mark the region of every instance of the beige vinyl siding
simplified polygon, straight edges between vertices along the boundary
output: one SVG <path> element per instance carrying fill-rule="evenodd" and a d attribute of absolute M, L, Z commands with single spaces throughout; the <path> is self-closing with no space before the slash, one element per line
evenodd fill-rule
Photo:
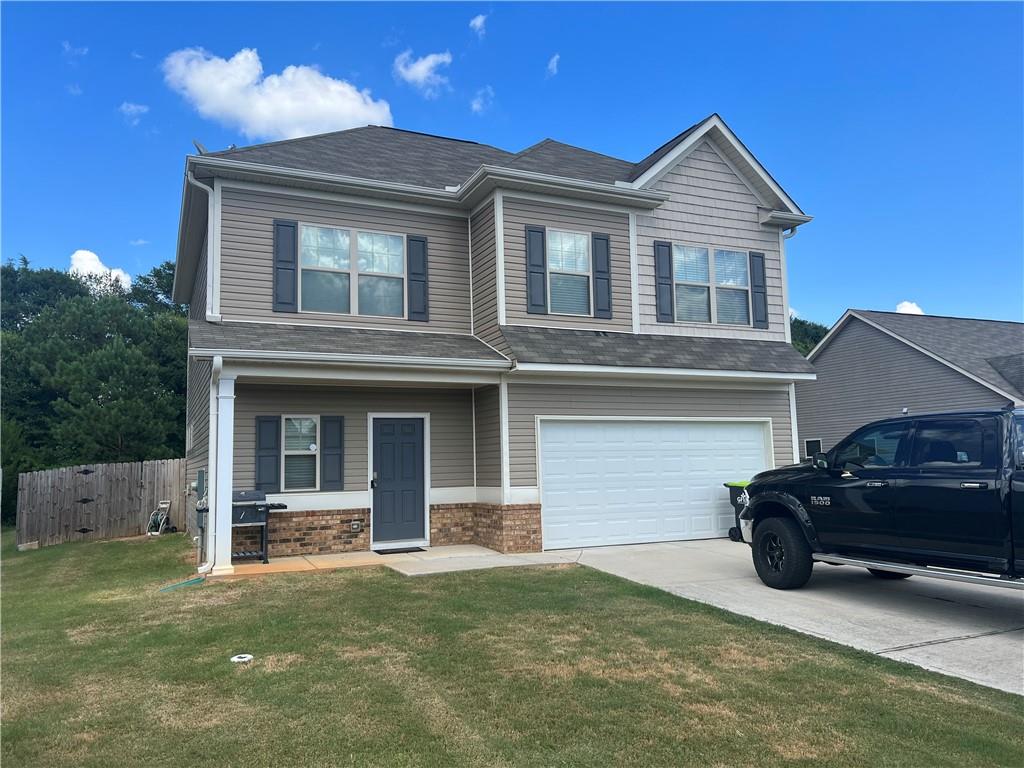
<path fill-rule="evenodd" d="M 631 276 L 629 246 L 629 214 L 580 207 L 517 199 L 507 193 L 503 201 L 505 265 L 506 324 L 537 325 L 577 328 L 594 328 L 632 332 L 631 294 Z M 526 249 L 525 228 L 527 224 L 574 232 L 606 234 L 610 236 L 612 319 L 600 319 L 552 314 L 540 315 L 527 313 L 526 276 Z"/>
<path fill-rule="evenodd" d="M 234 482 L 236 488 L 252 488 L 255 481 L 255 424 L 257 416 L 296 414 L 340 415 L 344 417 L 344 491 L 367 491 L 368 456 L 367 413 L 375 412 L 430 413 L 430 454 L 431 486 L 436 488 L 473 486 L 473 419 L 471 390 L 382 388 L 355 388 L 238 384 L 236 388 L 235 411 Z"/>
<path fill-rule="evenodd" d="M 499 389 L 496 385 L 475 389 L 476 459 L 476 469 L 477 487 L 501 487 L 500 411 Z"/>
<path fill-rule="evenodd" d="M 222 195 L 221 257 L 221 313 L 224 319 L 240 319 L 290 323 L 299 322 L 333 325 L 468 333 L 470 329 L 468 224 L 464 216 L 450 216 L 259 191 L 224 188 Z M 315 313 L 276 313 L 272 311 L 273 267 L 273 238 L 272 223 L 274 219 L 289 219 L 308 224 L 426 236 L 428 240 L 429 306 L 430 321 L 426 323 L 393 318 Z"/>
<path fill-rule="evenodd" d="M 796 383 L 796 389 L 800 451 L 804 451 L 803 442 L 808 439 L 821 439 L 823 450 L 828 450 L 855 429 L 871 421 L 899 416 L 905 406 L 912 414 L 969 409 L 1001 408 L 1010 401 L 930 357 L 855 318 L 851 318 L 834 336 L 813 362 L 817 376 L 817 381 Z"/>
<path fill-rule="evenodd" d="M 472 248 L 472 294 L 473 325 L 475 334 L 491 345 L 500 347 L 505 344 L 499 330 L 497 300 L 495 217 L 495 204 L 493 200 L 483 205 L 471 216 L 470 225 Z"/>
<path fill-rule="evenodd" d="M 189 318 L 205 320 L 207 308 L 207 280 L 208 258 L 208 244 L 205 237 L 197 265 L 189 305 Z"/>
<path fill-rule="evenodd" d="M 787 313 L 783 299 L 783 272 L 779 248 L 779 229 L 759 224 L 759 200 L 725 161 L 710 141 L 704 141 L 650 188 L 668 193 L 670 198 L 653 212 L 637 214 L 637 247 L 640 309 L 640 332 L 645 333 L 692 336 L 785 340 Z M 769 329 L 702 323 L 657 323 L 653 242 L 657 240 L 765 253 Z"/>
<path fill-rule="evenodd" d="M 792 463 L 791 421 L 788 388 L 776 386 L 769 388 L 683 387 L 669 388 L 640 386 L 625 387 L 550 384 L 509 384 L 509 430 L 511 486 L 537 486 L 537 469 L 535 417 L 539 415 L 574 416 L 635 417 L 640 418 L 663 417 L 736 418 L 771 418 L 775 466 Z"/>
<path fill-rule="evenodd" d="M 197 480 L 199 470 L 208 469 L 210 412 L 209 390 L 212 368 L 211 361 L 190 359 L 187 364 L 186 407 L 186 432 L 191 431 L 191 442 L 186 451 L 186 483 L 190 484 Z M 185 525 L 190 532 L 195 531 L 194 518 L 196 495 L 190 492 L 186 503 L 188 519 Z"/>

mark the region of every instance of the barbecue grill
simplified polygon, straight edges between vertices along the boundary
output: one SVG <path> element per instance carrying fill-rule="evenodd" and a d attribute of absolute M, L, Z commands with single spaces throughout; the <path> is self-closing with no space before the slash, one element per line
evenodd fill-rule
<path fill-rule="evenodd" d="M 265 492 L 257 490 L 233 491 L 232 506 L 232 528 L 249 527 L 260 527 L 260 548 L 256 550 L 246 550 L 232 553 L 233 559 L 259 559 L 268 564 L 268 518 L 270 510 L 287 509 L 287 504 L 267 502 Z"/>

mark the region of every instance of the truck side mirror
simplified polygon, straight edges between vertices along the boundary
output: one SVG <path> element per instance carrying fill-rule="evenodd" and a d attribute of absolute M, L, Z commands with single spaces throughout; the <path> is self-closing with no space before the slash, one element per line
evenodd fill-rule
<path fill-rule="evenodd" d="M 828 462 L 826 454 L 823 452 L 816 452 L 812 458 L 812 466 L 816 469 L 828 469 Z"/>

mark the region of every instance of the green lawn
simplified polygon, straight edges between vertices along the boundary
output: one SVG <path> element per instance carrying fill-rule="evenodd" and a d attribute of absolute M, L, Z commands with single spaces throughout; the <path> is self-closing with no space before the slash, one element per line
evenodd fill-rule
<path fill-rule="evenodd" d="M 1021 765 L 1024 761 L 1024 700 L 757 623 L 577 566 L 498 570 L 409 579 L 383 569 L 294 574 L 159 593 L 156 587 L 190 575 L 187 542 L 181 535 L 152 540 L 67 545 L 26 553 L 14 553 L 10 531 L 3 535 L 2 756 L 4 768 L 19 766 L 496 766 L 747 765 L 912 766 Z M 227 658 L 244 651 L 257 657 L 249 666 L 232 665 Z"/>

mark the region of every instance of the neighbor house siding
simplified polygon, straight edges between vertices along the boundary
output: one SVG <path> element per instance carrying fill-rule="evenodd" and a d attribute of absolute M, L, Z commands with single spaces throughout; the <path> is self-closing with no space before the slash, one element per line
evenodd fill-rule
<path fill-rule="evenodd" d="M 637 244 L 641 332 L 672 335 L 784 340 L 788 320 L 783 298 L 783 271 L 779 247 L 779 229 L 759 224 L 759 200 L 724 160 L 710 141 L 704 141 L 650 188 L 667 193 L 671 197 L 653 212 L 637 214 Z M 658 323 L 656 313 L 654 244 L 657 240 L 765 253 L 766 278 L 769 327 L 765 329 L 707 323 Z"/>
<path fill-rule="evenodd" d="M 629 214 L 588 208 L 517 199 L 507 193 L 503 200 L 505 266 L 506 324 L 537 325 L 577 328 L 595 328 L 632 332 L 630 255 L 629 250 Z M 608 234 L 610 239 L 612 319 L 598 319 L 588 316 L 570 316 L 555 314 L 533 314 L 527 313 L 526 276 L 526 229 L 527 224 L 575 232 Z M 593 284 L 591 280 L 591 297 L 593 300 Z"/>
<path fill-rule="evenodd" d="M 207 308 L 207 279 L 208 257 L 208 244 L 206 239 L 204 238 L 197 265 L 189 305 L 189 318 L 205 320 Z"/>
<path fill-rule="evenodd" d="M 476 468 L 477 486 L 482 487 L 501 487 L 500 416 L 499 393 L 498 386 L 487 386 L 475 389 L 476 459 Z"/>
<path fill-rule="evenodd" d="M 540 384 L 509 384 L 509 430 L 511 486 L 537 486 L 536 416 L 672 417 L 727 418 L 747 417 L 771 419 L 775 465 L 792 463 L 791 421 L 788 388 L 778 386 L 767 388 L 713 387 L 626 387 Z"/>
<path fill-rule="evenodd" d="M 813 360 L 817 381 L 797 383 L 796 388 L 800 450 L 804 451 L 803 440 L 821 439 L 823 450 L 828 450 L 856 428 L 874 420 L 899 416 L 905 406 L 912 415 L 930 412 L 1004 407 L 1009 401 L 939 362 L 854 317 L 847 322 Z"/>
<path fill-rule="evenodd" d="M 495 218 L 495 204 L 493 199 L 477 210 L 470 218 L 470 236 L 472 243 L 472 297 L 473 325 L 475 334 L 491 345 L 501 348 L 504 342 L 499 330 L 497 296 Z"/>
<path fill-rule="evenodd" d="M 235 413 L 234 483 L 236 488 L 252 488 L 255 481 L 255 425 L 257 416 L 294 414 L 339 415 L 344 417 L 344 491 L 367 491 L 368 456 L 367 417 L 368 412 L 410 412 L 430 414 L 430 463 L 432 488 L 473 486 L 473 426 L 472 395 L 470 389 L 448 390 L 429 390 L 394 388 L 333 388 L 239 384 L 236 388 Z"/>
<path fill-rule="evenodd" d="M 433 214 L 402 209 L 379 207 L 288 194 L 225 188 L 222 194 L 221 259 L 221 313 L 224 319 L 261 320 L 282 323 L 308 322 L 314 324 L 382 328 L 418 331 L 427 330 L 470 333 L 468 228 L 466 216 Z M 273 219 L 286 219 L 353 230 L 363 229 L 407 235 L 418 234 L 428 237 L 429 323 L 392 318 L 314 313 L 276 313 L 272 311 L 273 267 Z"/>

